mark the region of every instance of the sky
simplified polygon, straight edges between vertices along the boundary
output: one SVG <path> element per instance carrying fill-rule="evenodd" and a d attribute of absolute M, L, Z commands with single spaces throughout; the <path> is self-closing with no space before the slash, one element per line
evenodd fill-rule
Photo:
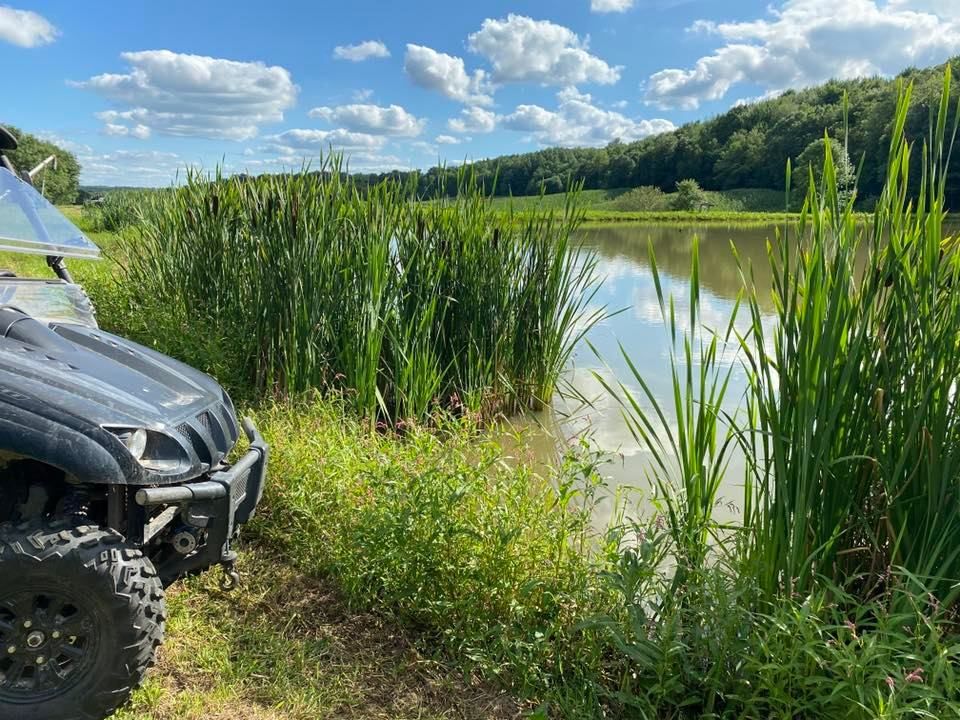
<path fill-rule="evenodd" d="M 960 0 L 550 0 L 397 1 L 197 0 L 67 2 L 59 0 L 4 5 L 0 0 L 0 67 L 5 67 L 0 120 L 61 144 L 79 157 L 84 185 L 168 185 L 190 167 L 254 173 L 296 169 L 332 150 L 344 153 L 354 171 L 424 168 L 556 146 L 603 146 L 616 139 L 630 142 L 783 91 L 838 78 L 895 74 L 908 66 L 930 66 L 960 53 Z"/>

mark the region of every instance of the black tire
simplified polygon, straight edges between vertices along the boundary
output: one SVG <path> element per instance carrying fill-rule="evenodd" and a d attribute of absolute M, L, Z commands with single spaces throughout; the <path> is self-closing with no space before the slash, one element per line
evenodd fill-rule
<path fill-rule="evenodd" d="M 0 720 L 102 720 L 122 705 L 141 682 L 163 638 L 165 619 L 164 592 L 152 563 L 114 531 L 67 521 L 44 522 L 35 521 L 18 525 L 0 524 Z"/>

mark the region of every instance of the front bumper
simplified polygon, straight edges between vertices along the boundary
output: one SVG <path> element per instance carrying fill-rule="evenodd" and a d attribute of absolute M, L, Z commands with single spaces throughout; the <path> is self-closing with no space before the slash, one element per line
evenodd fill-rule
<path fill-rule="evenodd" d="M 190 554 L 163 565 L 159 570 L 165 581 L 217 564 L 232 563 L 236 556 L 230 545 L 240 526 L 252 518 L 263 493 L 269 452 L 268 446 L 251 421 L 245 417 L 242 426 L 250 444 L 247 452 L 233 465 L 209 474 L 205 480 L 169 487 L 143 488 L 137 491 L 135 498 L 138 505 L 147 510 L 161 506 L 180 508 L 179 516 L 184 525 L 205 532 L 206 541 Z"/>

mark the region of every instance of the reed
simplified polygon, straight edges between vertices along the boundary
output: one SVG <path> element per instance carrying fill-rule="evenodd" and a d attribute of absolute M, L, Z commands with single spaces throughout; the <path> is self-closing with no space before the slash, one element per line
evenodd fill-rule
<path fill-rule="evenodd" d="M 777 324 L 766 338 L 756 296 L 751 300 L 752 329 L 742 344 L 752 380 L 750 394 L 755 426 L 743 430 L 754 475 L 748 483 L 749 562 L 767 592 L 808 592 L 822 575 L 840 583 L 859 582 L 863 596 L 886 590 L 893 569 L 929 588 L 949 605 L 956 600 L 960 575 L 960 420 L 956 387 L 960 371 L 960 295 L 955 291 L 960 277 L 960 254 L 955 239 L 944 236 L 945 180 L 960 114 L 949 106 L 951 76 L 947 67 L 941 101 L 922 149 L 922 176 L 919 194 L 911 193 L 911 157 L 915 150 L 903 133 L 912 89 L 902 85 L 892 129 L 886 184 L 869 227 L 855 223 L 852 198 L 844 200 L 828 152 L 821 184 L 812 182 L 795 232 L 782 234 L 770 248 Z"/>
<path fill-rule="evenodd" d="M 323 159 L 318 170 L 257 178 L 187 175 L 184 186 L 154 197 L 126 248 L 125 280 L 139 291 L 142 301 L 163 307 L 170 316 L 188 318 L 222 339 L 225 354 L 238 356 L 235 376 L 261 394 L 291 394 L 318 387 L 343 391 L 360 413 L 383 420 L 422 419 L 438 406 L 494 414 L 547 403 L 574 343 L 599 316 L 590 303 L 595 288 L 594 261 L 571 237 L 582 218 L 572 195 L 560 214 L 540 211 L 518 215 L 496 212 L 472 178 L 461 171 L 457 199 L 433 203 L 416 202 L 414 185 L 388 181 L 362 191 L 346 173 L 339 157 Z M 189 358 L 207 367 L 204 358 Z"/>

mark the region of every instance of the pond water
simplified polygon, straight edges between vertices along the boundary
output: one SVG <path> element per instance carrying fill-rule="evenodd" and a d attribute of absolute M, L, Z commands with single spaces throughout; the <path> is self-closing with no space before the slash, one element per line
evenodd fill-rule
<path fill-rule="evenodd" d="M 634 514 L 651 510 L 648 474 L 651 457 L 634 439 L 617 403 L 604 389 L 595 374 L 600 374 L 611 386 L 621 381 L 640 399 L 642 392 L 619 349 L 621 345 L 663 407 L 672 407 L 672 389 L 669 363 L 670 339 L 662 319 L 648 256 L 648 243 L 652 243 L 664 293 L 674 297 L 679 318 L 689 314 L 692 247 L 695 236 L 700 241 L 701 323 L 721 332 L 725 331 L 742 285 L 730 242 L 744 261 L 752 263 L 763 309 L 772 323 L 773 308 L 768 298 L 771 280 L 766 251 L 767 240 L 774 238 L 775 227 L 612 225 L 582 230 L 585 244 L 596 251 L 599 259 L 598 272 L 603 281 L 595 300 L 612 314 L 586 335 L 597 355 L 583 342 L 576 350 L 566 374 L 567 392 L 531 421 L 537 428 L 530 436 L 535 463 L 555 463 L 563 444 L 587 431 L 596 447 L 609 455 L 610 461 L 602 467 L 611 497 L 603 501 L 597 511 L 597 524 L 607 522 L 614 506 L 613 497 L 619 490 Z M 717 519 L 733 519 L 739 515 L 744 469 L 743 458 L 733 454 L 717 510 Z M 723 357 L 734 366 L 725 409 L 735 411 L 747 384 L 732 345 Z M 749 322 L 743 309 L 741 326 Z M 577 396 L 590 400 L 586 406 Z"/>
<path fill-rule="evenodd" d="M 594 353 L 584 341 L 575 351 L 564 377 L 566 391 L 555 397 L 552 407 L 521 423 L 533 427 L 523 446 L 527 461 L 543 467 L 556 465 L 566 444 L 587 433 L 595 446 L 610 459 L 602 468 L 608 492 L 596 511 L 595 524 L 601 528 L 610 519 L 618 492 L 631 515 L 648 516 L 655 512 L 649 476 L 652 457 L 634 438 L 617 402 L 596 378 L 598 374 L 612 387 L 622 382 L 639 401 L 644 397 L 622 354 L 621 346 L 665 411 L 673 409 L 670 369 L 670 338 L 661 314 L 649 260 L 648 245 L 652 244 L 665 295 L 674 297 L 678 319 L 685 320 L 689 314 L 692 249 L 695 237 L 699 239 L 701 302 L 701 324 L 721 333 L 725 332 L 742 286 L 731 243 L 744 264 L 752 267 L 768 338 L 775 322 L 770 292 L 772 282 L 766 243 L 775 237 L 776 226 L 660 225 L 622 225 L 592 226 L 581 231 L 584 244 L 596 252 L 601 285 L 594 302 L 612 315 L 591 329 L 585 338 L 598 351 Z M 745 468 L 742 454 L 732 452 L 714 517 L 721 521 L 739 519 Z M 735 343 L 729 344 L 721 356 L 733 369 L 724 409 L 729 414 L 741 408 L 747 381 Z M 945 235 L 960 236 L 960 223 L 955 216 L 945 223 Z M 743 329 L 749 325 L 747 309 L 741 306 L 737 326 Z"/>

